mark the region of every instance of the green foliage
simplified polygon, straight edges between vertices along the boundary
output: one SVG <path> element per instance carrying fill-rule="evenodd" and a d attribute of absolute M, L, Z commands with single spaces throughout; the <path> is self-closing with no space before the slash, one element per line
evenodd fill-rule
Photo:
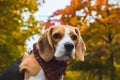
<path fill-rule="evenodd" d="M 76 71 L 72 71 L 68 70 L 66 73 L 66 75 L 64 79 L 67 80 L 83 80 L 81 79 L 80 79 L 81 73 Z"/>
<path fill-rule="evenodd" d="M 26 39 L 30 37 L 32 35 L 39 32 L 39 27 L 37 27 L 37 23 L 39 23 L 33 19 L 32 15 L 37 9 L 37 1 L 35 0 L 0 0 L 0 73 L 2 72 L 9 66 L 17 59 L 21 57 L 22 57 L 23 53 L 24 51 L 25 53 L 25 43 Z M 29 12 L 31 14 L 29 20 L 25 22 L 23 18 L 22 19 L 21 14 L 24 12 Z M 33 26 L 28 26 L 31 25 Z M 28 29 L 25 29 L 26 28 Z"/>

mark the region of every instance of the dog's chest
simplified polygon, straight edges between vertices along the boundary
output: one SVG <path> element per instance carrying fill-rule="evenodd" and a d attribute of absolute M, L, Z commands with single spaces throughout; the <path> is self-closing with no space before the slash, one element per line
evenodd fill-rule
<path fill-rule="evenodd" d="M 37 75 L 36 76 L 32 76 L 28 79 L 31 80 L 46 80 L 43 70 L 41 69 Z"/>

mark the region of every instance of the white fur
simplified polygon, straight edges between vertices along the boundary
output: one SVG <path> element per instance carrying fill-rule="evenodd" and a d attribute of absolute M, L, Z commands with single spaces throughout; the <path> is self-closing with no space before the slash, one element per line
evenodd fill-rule
<path fill-rule="evenodd" d="M 72 40 L 71 41 L 70 33 L 70 29 L 69 28 L 65 28 L 65 33 L 63 38 L 58 44 L 56 48 L 56 50 L 54 55 L 56 58 L 57 59 L 63 58 L 61 59 L 66 60 L 67 56 L 63 56 L 65 55 L 65 49 L 64 44 L 67 42 L 73 43 L 74 44 Z M 75 58 L 75 49 L 74 47 L 71 54 L 73 59 Z"/>
<path fill-rule="evenodd" d="M 41 69 L 37 75 L 36 76 L 32 76 L 28 79 L 31 80 L 46 80 L 43 70 Z"/>

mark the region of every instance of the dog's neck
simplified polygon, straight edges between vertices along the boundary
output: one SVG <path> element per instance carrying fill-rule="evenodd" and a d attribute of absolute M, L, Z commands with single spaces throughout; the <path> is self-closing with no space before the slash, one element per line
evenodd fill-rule
<path fill-rule="evenodd" d="M 36 46 L 36 44 L 34 44 L 33 47 L 33 51 L 35 58 L 43 70 L 45 75 L 48 80 L 56 80 L 61 79 L 59 78 L 63 75 L 65 75 L 65 71 L 67 66 L 67 62 L 65 61 L 60 61 L 56 60 L 53 56 L 53 59 L 47 62 L 44 61 L 40 56 L 38 50 Z"/>

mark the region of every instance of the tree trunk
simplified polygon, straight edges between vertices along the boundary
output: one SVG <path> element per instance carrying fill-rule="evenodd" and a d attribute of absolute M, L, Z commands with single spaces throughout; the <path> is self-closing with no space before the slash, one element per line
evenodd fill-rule
<path fill-rule="evenodd" d="M 110 61 L 109 59 L 110 63 L 109 62 L 110 66 L 109 65 L 110 69 L 110 80 L 115 80 L 115 73 L 114 60 L 114 54 L 112 50 L 111 50 L 113 38 L 114 38 L 109 26 L 111 26 L 111 23 L 108 22 L 108 42 L 111 53 L 110 54 L 110 59 L 109 57 Z M 108 18 L 110 16 L 110 12 L 108 8 L 106 10 Z M 110 0 L 107 0 L 106 6 L 108 6 L 108 1 Z"/>
<path fill-rule="evenodd" d="M 99 79 L 97 80 L 103 80 L 103 76 L 102 72 L 99 76 Z"/>
<path fill-rule="evenodd" d="M 114 57 L 113 53 L 111 53 L 110 58 L 110 65 L 111 69 L 110 67 L 110 73 L 111 75 L 110 76 L 111 80 L 115 80 L 115 72 L 114 61 Z"/>

